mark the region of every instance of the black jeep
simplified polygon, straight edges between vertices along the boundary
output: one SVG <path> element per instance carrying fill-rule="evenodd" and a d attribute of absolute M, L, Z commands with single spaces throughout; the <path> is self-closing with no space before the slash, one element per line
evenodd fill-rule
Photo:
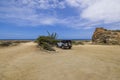
<path fill-rule="evenodd" d="M 61 40 L 61 41 L 57 43 L 57 47 L 64 49 L 71 49 L 72 47 L 72 41 L 70 40 Z"/>

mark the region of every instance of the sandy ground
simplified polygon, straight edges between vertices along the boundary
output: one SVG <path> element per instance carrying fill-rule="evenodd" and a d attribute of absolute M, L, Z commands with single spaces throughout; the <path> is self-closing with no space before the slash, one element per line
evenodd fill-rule
<path fill-rule="evenodd" d="M 0 80 L 120 80 L 120 46 L 113 46 L 93 45 L 84 45 L 72 46 L 74 47 L 70 50 L 64 50 L 55 48 L 58 50 L 55 52 L 46 52 L 42 51 L 36 47 L 36 44 L 32 42 L 28 42 L 30 43 L 24 43 L 17 46 L 4 48 L 0 48 Z"/>

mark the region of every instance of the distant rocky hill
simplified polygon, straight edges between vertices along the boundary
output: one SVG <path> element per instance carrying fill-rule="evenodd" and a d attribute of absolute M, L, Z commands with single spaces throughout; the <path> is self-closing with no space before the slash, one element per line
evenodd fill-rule
<path fill-rule="evenodd" d="M 120 46 L 120 30 L 109 30 L 102 28 L 96 28 L 96 29 L 92 37 L 92 42 L 95 44 L 111 44 L 118 45 L 119 44 Z"/>

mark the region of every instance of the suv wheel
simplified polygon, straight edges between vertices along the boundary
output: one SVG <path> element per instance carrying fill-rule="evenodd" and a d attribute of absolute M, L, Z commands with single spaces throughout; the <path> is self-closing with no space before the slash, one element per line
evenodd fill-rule
<path fill-rule="evenodd" d="M 64 46 L 62 44 L 61 48 L 64 49 Z"/>

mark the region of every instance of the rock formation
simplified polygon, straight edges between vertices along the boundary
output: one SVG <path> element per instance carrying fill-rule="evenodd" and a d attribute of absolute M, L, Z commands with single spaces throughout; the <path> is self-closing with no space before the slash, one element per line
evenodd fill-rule
<path fill-rule="evenodd" d="M 112 44 L 117 45 L 115 44 L 120 44 L 120 30 L 109 30 L 102 28 L 96 28 L 96 29 L 92 37 L 92 42 L 95 44 Z"/>

